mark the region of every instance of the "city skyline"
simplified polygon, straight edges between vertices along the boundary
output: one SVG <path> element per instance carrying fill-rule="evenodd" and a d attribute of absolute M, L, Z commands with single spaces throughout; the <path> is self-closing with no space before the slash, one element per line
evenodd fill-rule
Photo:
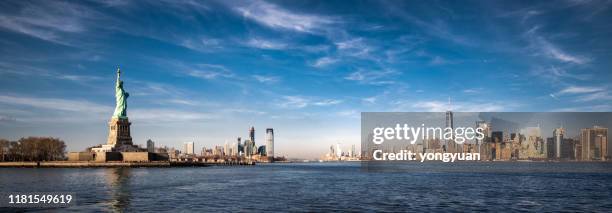
<path fill-rule="evenodd" d="M 29 136 L 53 136 L 66 141 L 69 151 L 80 151 L 89 146 L 106 143 L 108 119 L 113 113 L 113 80 L 117 66 L 121 67 L 130 97 L 128 114 L 132 123 L 133 144 L 146 144 L 148 138 L 157 144 L 180 148 L 183 142 L 192 141 L 196 144 L 195 150 L 232 141 L 237 137 L 248 138 L 248 127 L 256 126 L 256 145 L 265 145 L 265 128 L 274 128 L 274 154 L 303 158 L 317 158 L 328 151 L 329 144 L 359 144 L 359 113 L 365 111 L 446 111 L 451 107 L 446 104 L 447 97 L 453 97 L 452 111 L 612 111 L 610 56 L 612 30 L 607 22 L 612 16 L 609 2 L 571 1 L 528 3 L 516 1 L 478 2 L 442 2 L 358 1 L 348 6 L 337 1 L 304 1 L 292 2 L 272 1 L 140 2 L 90 2 L 41 1 L 36 2 L 0 2 L 0 84 L 0 135 L 11 140 Z"/>

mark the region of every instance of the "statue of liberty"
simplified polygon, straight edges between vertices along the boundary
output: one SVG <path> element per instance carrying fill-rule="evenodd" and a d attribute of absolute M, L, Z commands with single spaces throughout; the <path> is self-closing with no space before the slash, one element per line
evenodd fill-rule
<path fill-rule="evenodd" d="M 127 98 L 129 97 L 129 93 L 126 92 L 123 87 L 123 83 L 120 79 L 121 72 L 119 68 L 117 70 L 116 91 L 116 107 L 113 116 L 115 118 L 127 118 Z"/>

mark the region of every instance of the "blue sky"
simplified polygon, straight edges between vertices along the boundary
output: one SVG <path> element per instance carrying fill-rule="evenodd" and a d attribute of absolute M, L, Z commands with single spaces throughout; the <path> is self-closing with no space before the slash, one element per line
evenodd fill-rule
<path fill-rule="evenodd" d="M 266 127 L 275 128 L 277 154 L 295 157 L 319 157 L 331 144 L 342 143 L 346 148 L 359 143 L 359 112 L 364 111 L 443 111 L 448 109 L 447 98 L 452 97 L 452 109 L 456 111 L 608 111 L 612 110 L 611 75 L 612 2 L 606 1 L 217 1 L 1 1 L 0 9 L 0 137 L 12 139 L 32 135 L 56 136 L 66 140 L 70 152 L 106 142 L 107 123 L 114 109 L 114 75 L 118 65 L 124 72 L 125 88 L 131 95 L 127 103 L 135 143 L 144 144 L 149 137 L 159 144 L 180 147 L 183 141 L 196 141 L 196 148 L 234 141 L 237 136 L 245 137 L 249 126 L 256 126 L 256 144 L 262 144 Z"/>

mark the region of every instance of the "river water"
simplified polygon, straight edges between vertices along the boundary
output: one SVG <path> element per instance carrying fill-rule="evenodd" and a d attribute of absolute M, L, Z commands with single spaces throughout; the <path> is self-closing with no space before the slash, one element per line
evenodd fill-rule
<path fill-rule="evenodd" d="M 419 166 L 412 172 L 410 168 L 395 172 L 365 172 L 359 163 L 282 163 L 251 166 L 219 167 L 157 168 L 0 168 L 0 192 L 76 192 L 76 205 L 61 210 L 74 211 L 232 211 L 300 211 L 317 212 L 340 211 L 547 211 L 612 211 L 612 163 L 537 163 L 517 162 L 512 163 L 436 164 L 409 164 Z M 4 209 L 0 211 L 13 211 L 17 210 L 36 211 L 41 209 Z M 575 172 L 567 168 L 576 168 Z"/>

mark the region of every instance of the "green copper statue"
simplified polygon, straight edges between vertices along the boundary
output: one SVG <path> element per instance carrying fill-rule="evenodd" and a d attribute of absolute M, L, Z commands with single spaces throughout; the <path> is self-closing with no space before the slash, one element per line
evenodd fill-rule
<path fill-rule="evenodd" d="M 113 116 L 115 118 L 127 118 L 127 98 L 129 97 L 129 93 L 126 92 L 123 87 L 123 83 L 120 79 L 121 72 L 119 68 L 117 70 L 116 91 L 116 107 Z"/>

